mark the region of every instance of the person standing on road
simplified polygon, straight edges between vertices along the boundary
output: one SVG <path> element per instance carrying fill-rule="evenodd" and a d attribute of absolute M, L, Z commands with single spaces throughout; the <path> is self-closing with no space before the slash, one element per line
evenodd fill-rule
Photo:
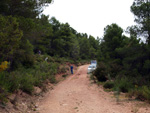
<path fill-rule="evenodd" d="M 70 68 L 71 70 L 71 74 L 73 74 L 73 66 L 71 64 Z"/>

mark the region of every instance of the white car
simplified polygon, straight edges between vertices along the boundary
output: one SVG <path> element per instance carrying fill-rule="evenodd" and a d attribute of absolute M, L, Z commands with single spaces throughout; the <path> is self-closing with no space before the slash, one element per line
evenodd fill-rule
<path fill-rule="evenodd" d="M 96 69 L 96 65 L 90 65 L 88 68 L 88 73 L 90 73 Z"/>

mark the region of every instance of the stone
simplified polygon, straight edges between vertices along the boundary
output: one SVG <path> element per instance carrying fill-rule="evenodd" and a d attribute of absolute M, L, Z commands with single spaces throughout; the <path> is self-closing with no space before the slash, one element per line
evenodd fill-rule
<path fill-rule="evenodd" d="M 36 94 L 36 95 L 41 93 L 43 91 L 38 87 L 34 87 L 34 94 Z"/>

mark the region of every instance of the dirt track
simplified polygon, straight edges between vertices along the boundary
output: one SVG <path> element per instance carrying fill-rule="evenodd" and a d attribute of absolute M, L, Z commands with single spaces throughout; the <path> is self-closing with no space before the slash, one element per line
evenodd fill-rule
<path fill-rule="evenodd" d="M 74 75 L 69 76 L 66 80 L 62 81 L 55 86 L 54 89 L 55 90 L 50 91 L 43 99 L 42 101 L 38 103 L 39 109 L 38 113 L 150 113 L 150 108 L 146 105 L 144 103 L 138 102 L 128 101 L 116 102 L 116 98 L 114 98 L 113 93 L 104 92 L 102 87 L 99 87 L 95 84 L 91 84 L 91 81 L 89 81 L 89 76 L 88 78 L 87 71 L 88 65 L 83 65 L 85 66 L 80 66 Z"/>

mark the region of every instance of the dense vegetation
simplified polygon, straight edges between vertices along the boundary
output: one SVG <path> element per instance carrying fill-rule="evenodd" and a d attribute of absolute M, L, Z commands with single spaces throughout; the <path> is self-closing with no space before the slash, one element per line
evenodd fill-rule
<path fill-rule="evenodd" d="M 107 81 L 104 85 L 105 88 L 112 88 L 113 90 L 117 90 L 123 92 L 129 92 L 130 95 L 133 95 L 140 99 L 144 100 L 148 100 L 150 101 L 150 52 L 150 2 L 147 0 L 148 1 L 142 0 L 135 0 L 132 6 L 131 5 L 131 10 L 135 16 L 135 21 L 137 24 L 136 26 L 132 26 L 127 28 L 127 32 L 130 34 L 130 38 L 123 35 L 123 29 L 116 24 L 112 24 L 107 26 L 104 30 L 104 36 L 100 43 L 98 55 L 97 54 L 99 63 L 97 70 L 94 73 L 98 80 L 103 82 Z M 142 42 L 139 37 L 141 36 L 146 39 L 146 42 Z"/>
<path fill-rule="evenodd" d="M 53 1 L 49 0 L 6 0 L 1 0 L 0 3 L 0 102 L 5 101 L 8 94 L 17 91 L 19 89 L 31 94 L 33 90 L 33 86 L 43 86 L 41 85 L 47 78 L 52 83 L 56 82 L 54 75 L 59 71 L 59 65 L 65 64 L 65 62 L 77 63 L 83 60 L 87 60 L 96 57 L 96 52 L 98 48 L 99 42 L 93 36 L 89 36 L 85 33 L 79 33 L 74 29 L 67 23 L 61 23 L 54 17 L 50 18 L 42 14 L 43 8 L 47 6 L 47 5 Z"/>
<path fill-rule="evenodd" d="M 65 62 L 69 62 L 76 63 L 85 60 L 93 59 L 97 58 L 98 62 L 98 68 L 95 70 L 94 75 L 100 81 L 107 81 L 103 87 L 110 88 L 124 92 L 128 92 L 132 95 L 136 95 L 139 99 L 150 100 L 150 40 L 150 2 L 143 0 L 135 0 L 131 8 L 132 13 L 135 15 L 135 22 L 137 22 L 136 26 L 127 27 L 127 31 L 130 35 L 130 37 L 123 35 L 123 29 L 116 24 L 112 24 L 107 26 L 104 30 L 104 35 L 101 41 L 98 37 L 96 40 L 93 36 L 89 36 L 85 33 L 79 33 L 74 29 L 67 23 L 62 23 L 58 21 L 55 17 L 50 18 L 42 14 L 43 8 L 53 1 L 51 0 L 1 0 L 0 3 L 0 102 L 4 102 L 8 94 L 14 92 L 18 90 L 22 90 L 26 92 L 31 94 L 34 86 L 42 86 L 42 83 L 47 79 L 54 84 L 56 81 L 54 76 L 59 70 L 59 65 Z M 141 36 L 146 39 L 146 42 L 142 42 L 139 37 Z M 44 58 L 48 58 L 47 60 Z"/>

